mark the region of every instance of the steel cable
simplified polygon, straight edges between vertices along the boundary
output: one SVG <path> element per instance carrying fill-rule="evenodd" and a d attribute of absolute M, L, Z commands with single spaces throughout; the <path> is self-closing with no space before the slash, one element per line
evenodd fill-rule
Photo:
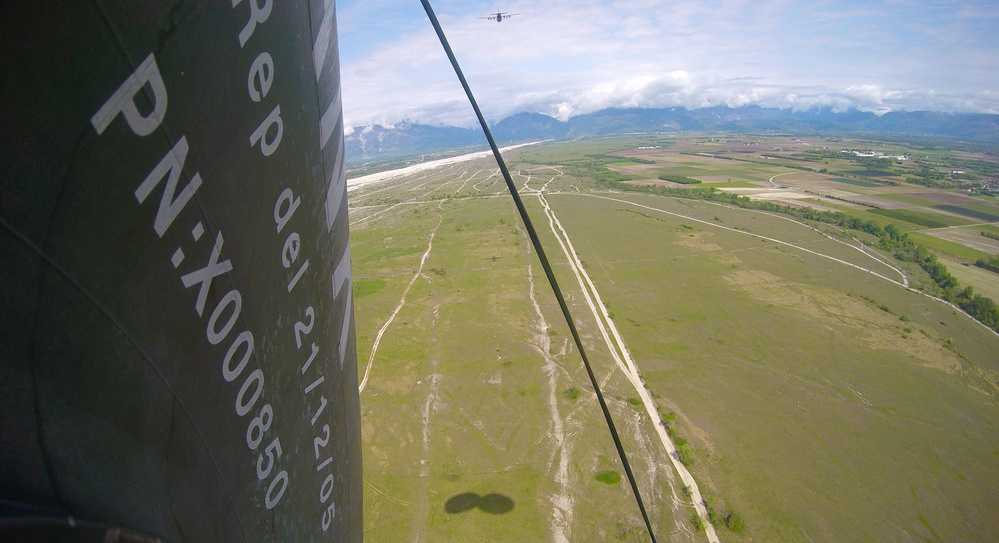
<path fill-rule="evenodd" d="M 610 432 L 643 518 L 652 542 L 656 543 L 656 539 L 634 475 L 609 410 L 587 357 L 577 330 L 566 302 L 541 243 L 499 150 L 454 54 L 447 40 L 443 30 L 428 0 L 421 0 L 427 14 L 475 113 L 492 151 L 543 268 L 577 347 Z"/>

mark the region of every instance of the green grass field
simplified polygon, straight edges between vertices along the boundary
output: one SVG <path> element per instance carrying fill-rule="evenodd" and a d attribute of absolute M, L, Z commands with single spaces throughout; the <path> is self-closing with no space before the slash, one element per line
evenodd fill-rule
<path fill-rule="evenodd" d="M 973 262 L 980 258 L 988 257 L 988 253 L 971 248 L 952 241 L 944 240 L 934 236 L 917 232 L 911 232 L 909 235 L 914 241 L 943 254 L 949 255 L 965 262 Z"/>
<path fill-rule="evenodd" d="M 871 213 L 885 216 L 896 220 L 930 228 L 940 228 L 950 226 L 957 226 L 971 224 L 969 220 L 941 214 L 919 209 L 879 209 L 868 211 Z"/>
<path fill-rule="evenodd" d="M 999 274 L 973 265 L 966 262 L 960 262 L 947 258 L 939 259 L 946 265 L 951 274 L 955 276 L 962 285 L 971 285 L 975 290 L 975 292 L 989 297 L 994 300 L 999 299 Z"/>
<path fill-rule="evenodd" d="M 630 383 L 616 365 L 537 195 L 541 187 L 641 372 L 643 384 L 664 413 L 675 413 L 671 427 L 686 443 L 692 473 L 709 504 L 717 513 L 737 512 L 747 526 L 739 534 L 718 526 L 721 541 L 996 541 L 999 528 L 999 337 L 945 304 L 900 285 L 903 272 L 915 287 L 930 280 L 919 267 L 861 253 L 850 237 L 825 224 L 817 230 L 781 216 L 699 201 L 602 190 L 591 178 L 559 174 L 575 164 L 578 172 L 592 171 L 592 156 L 662 141 L 654 136 L 539 145 L 518 149 L 507 158 L 552 263 L 614 417 L 660 541 L 706 541 L 690 520 L 694 510 Z M 582 365 L 526 234 L 490 161 L 478 160 L 350 192 L 351 236 L 359 374 L 367 377 L 361 395 L 365 493 L 365 539 L 372 541 L 649 541 Z M 769 178 L 758 165 L 725 161 L 734 179 Z M 912 233 L 937 252 L 963 252 L 956 243 Z M 718 160 L 706 159 L 701 169 L 717 172 Z M 699 168 L 690 164 L 670 171 L 678 176 Z"/>
<path fill-rule="evenodd" d="M 689 435 L 710 493 L 745 515 L 760 541 L 798 540 L 804 532 L 814 539 L 837 540 L 844 532 L 859 540 L 892 540 L 898 536 L 882 524 L 883 518 L 915 529 L 928 493 L 933 494 L 942 474 L 926 477 L 945 455 L 949 458 L 978 454 L 962 446 L 920 452 L 917 435 L 947 443 L 975 441 L 973 434 L 995 426 L 996 420 L 969 428 L 964 409 L 995 411 L 995 389 L 990 379 L 958 377 L 979 367 L 957 368 L 959 358 L 943 346 L 950 330 L 924 317 L 926 310 L 953 326 L 962 327 L 945 308 L 936 307 L 901 289 L 886 289 L 858 274 L 765 243 L 749 244 L 740 235 L 698 230 L 701 241 L 693 245 L 666 223 L 656 235 L 640 234 L 641 244 L 614 243 L 637 226 L 621 220 L 593 221 L 601 212 L 591 204 L 563 204 L 565 226 L 583 235 L 576 249 L 598 263 L 593 278 L 617 311 L 635 321 L 622 329 L 650 387 L 669 400 L 672 409 L 685 416 L 682 433 Z M 963 477 L 987 477 L 987 456 L 975 461 L 945 464 Z M 950 508 L 950 522 L 939 516 L 931 524 L 935 530 L 962 533 L 959 508 Z M 990 484 L 968 491 L 987 503 Z M 977 361 L 994 372 L 988 353 L 978 350 Z M 780 473 L 752 468 L 755 464 L 779 466 Z M 640 265 L 635 255 L 664 255 Z M 946 401 L 923 404 L 945 390 Z M 814 503 L 836 504 L 814 512 Z M 953 417 L 962 422 L 957 428 L 944 421 Z M 979 444 L 995 451 L 991 438 Z M 959 477 L 947 484 L 964 485 Z"/>

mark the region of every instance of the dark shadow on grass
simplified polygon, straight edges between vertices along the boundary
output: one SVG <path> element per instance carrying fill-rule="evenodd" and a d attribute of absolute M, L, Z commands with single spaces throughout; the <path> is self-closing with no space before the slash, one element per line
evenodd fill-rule
<path fill-rule="evenodd" d="M 445 505 L 445 510 L 449 513 L 454 514 L 461 513 L 476 508 L 491 514 L 503 514 L 512 510 L 514 506 L 514 502 L 508 497 L 500 494 L 492 493 L 480 497 L 478 494 L 469 492 L 456 495 L 448 499 Z"/>
<path fill-rule="evenodd" d="M 445 510 L 449 513 L 453 514 L 463 512 L 473 508 L 477 505 L 480 499 L 479 495 L 475 493 L 463 493 L 454 496 L 447 500 L 445 506 Z"/>

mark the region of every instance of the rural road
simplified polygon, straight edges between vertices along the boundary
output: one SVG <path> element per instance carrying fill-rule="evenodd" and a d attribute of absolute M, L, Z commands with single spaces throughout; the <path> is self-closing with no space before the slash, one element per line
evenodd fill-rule
<path fill-rule="evenodd" d="M 658 422 L 660 418 L 654 401 L 643 384 L 636 364 L 608 313 L 598 291 L 583 267 L 572 245 L 568 235 L 544 196 L 543 192 L 539 191 L 538 196 L 549 219 L 549 225 L 570 265 L 582 291 L 586 302 L 594 316 L 606 344 L 619 368 L 629 380 L 640 398 L 651 420 Z M 721 543 L 714 528 L 707 519 L 707 510 L 696 481 L 684 465 L 679 462 L 676 447 L 662 425 L 654 424 L 658 436 L 683 484 L 690 488 L 694 508 L 703 521 L 707 538 L 710 543 Z M 677 528 L 689 533 L 690 529 L 685 525 L 686 519 L 676 518 Z M 608 328 L 615 339 L 612 340 L 608 334 Z"/>
<path fill-rule="evenodd" d="M 527 176 L 522 189 L 524 193 L 537 195 L 549 220 L 549 227 L 559 244 L 576 278 L 586 303 L 593 315 L 603 339 L 617 367 L 630 382 L 653 423 L 661 421 L 656 404 L 642 381 L 637 363 L 632 357 L 596 288 L 577 255 L 568 234 L 546 198 L 548 185 L 564 174 L 552 166 L 557 173 L 537 188 L 530 186 L 531 176 Z M 554 445 L 547 469 L 557 484 L 549 499 L 553 508 L 550 526 L 552 542 L 565 542 L 572 539 L 574 499 L 568 467 L 572 456 L 571 435 L 567 425 L 572 415 L 560 415 L 556 396 L 558 367 L 548 354 L 551 346 L 547 335 L 542 332 L 535 335 L 539 351 L 547 358 L 544 370 L 549 376 L 548 405 L 551 425 L 548 434 Z M 706 505 L 695 480 L 678 458 L 676 447 L 662 425 L 652 424 L 675 472 L 690 490 L 690 501 L 677 497 L 671 473 L 668 487 L 673 487 L 674 537 L 680 533 L 694 540 L 704 537 L 711 543 L 720 543 L 716 530 L 707 520 Z M 881 255 L 867 249 L 855 238 L 856 246 L 791 218 L 779 217 L 808 227 L 831 240 L 849 246 L 897 273 L 902 281 L 881 274 L 893 274 L 878 266 L 872 269 L 794 244 L 612 196 L 613 192 L 600 194 L 582 193 L 576 186 L 576 192 L 564 192 L 612 201 L 645 209 L 779 244 L 860 270 L 933 299 L 942 300 L 910 288 L 905 274 Z M 491 152 L 479 152 L 411 166 L 407 168 L 365 176 L 347 181 L 349 189 L 389 180 L 416 172 L 420 188 L 433 182 L 429 170 L 489 156 Z M 431 253 L 436 233 L 441 224 L 440 220 L 430 233 L 427 247 L 414 274 L 394 310 L 377 333 L 358 392 L 365 389 L 381 339 L 405 304 L 411 288 L 423 272 L 424 265 Z M 458 193 L 471 183 L 473 191 L 482 192 L 484 186 L 491 186 L 496 172 L 482 180 L 477 177 L 487 169 L 480 169 L 470 174 L 466 171 L 450 182 L 461 185 Z M 678 514 L 678 506 L 692 504 L 705 527 L 704 534 L 694 532 L 686 514 Z M 436 397 L 436 387 L 432 387 L 422 411 L 424 431 L 424 456 L 427 456 L 427 425 Z M 535 325 L 538 331 L 546 330 L 548 326 L 534 296 L 533 276 L 529 268 L 531 298 L 537 318 Z M 646 442 L 643 429 L 643 443 L 652 443 L 652 447 L 642 446 L 642 457 L 653 466 L 660 457 L 653 442 Z M 425 201 L 415 200 L 394 204 L 361 220 L 371 220 L 402 205 L 426 205 Z M 772 176 L 767 182 L 773 187 L 779 188 L 775 178 L 789 173 Z M 657 478 L 654 473 L 644 483 L 647 490 Z M 502 190 L 485 197 L 502 197 Z M 616 372 L 610 371 L 604 381 Z M 509 151 L 519 146 L 504 147 Z M 375 193 L 388 189 L 376 188 Z M 430 195 L 435 187 L 422 196 Z M 860 261 L 866 267 L 872 264 Z"/>
<path fill-rule="evenodd" d="M 788 172 L 786 173 L 778 174 L 773 176 L 768 179 L 768 183 L 774 188 L 782 188 L 782 186 L 774 180 L 778 177 L 786 175 L 790 175 L 797 172 Z M 790 190 L 794 190 L 792 187 Z"/>
<path fill-rule="evenodd" d="M 580 193 L 580 195 L 613 201 L 681 218 L 713 227 L 752 237 L 769 241 L 815 255 L 863 271 L 904 288 L 908 288 L 906 283 L 891 278 L 872 270 L 844 260 L 809 249 L 778 239 L 717 224 L 712 222 L 667 211 L 653 207 L 622 199 L 595 194 Z M 874 259 L 883 264 L 882 260 Z M 897 268 L 892 269 L 901 273 Z"/>

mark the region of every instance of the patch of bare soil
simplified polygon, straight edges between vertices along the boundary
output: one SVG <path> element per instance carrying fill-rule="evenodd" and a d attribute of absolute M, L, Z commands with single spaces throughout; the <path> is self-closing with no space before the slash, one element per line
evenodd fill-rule
<path fill-rule="evenodd" d="M 682 246 L 703 251 L 719 251 L 724 250 L 722 246 L 709 240 L 714 234 L 703 232 L 698 232 L 684 233 L 674 242 Z"/>

